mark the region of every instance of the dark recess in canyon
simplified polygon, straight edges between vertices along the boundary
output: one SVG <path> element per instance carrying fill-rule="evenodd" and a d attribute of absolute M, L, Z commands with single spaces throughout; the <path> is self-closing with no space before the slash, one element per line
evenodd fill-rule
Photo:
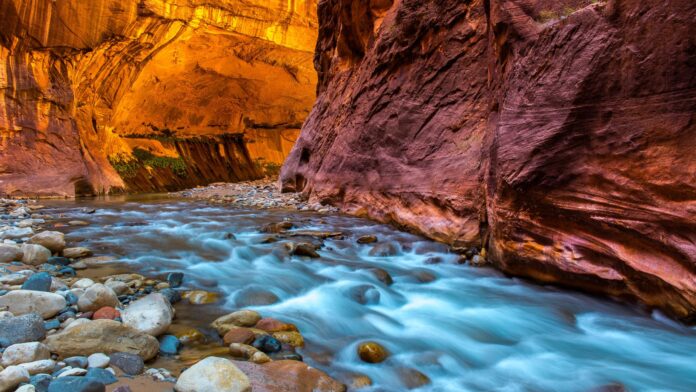
<path fill-rule="evenodd" d="M 306 192 L 312 199 L 341 206 L 346 211 L 402 226 L 456 246 L 486 245 L 489 259 L 502 270 L 518 276 L 641 301 L 688 321 L 696 318 L 696 3 L 690 0 L 612 0 L 608 1 L 490 0 L 391 1 L 323 0 L 318 5 L 319 33 L 314 62 L 319 75 L 318 99 L 282 172 L 280 181 L 285 190 Z"/>

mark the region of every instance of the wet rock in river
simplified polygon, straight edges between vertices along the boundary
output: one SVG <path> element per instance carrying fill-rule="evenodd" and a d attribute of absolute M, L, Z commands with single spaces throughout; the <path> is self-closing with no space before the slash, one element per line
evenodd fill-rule
<path fill-rule="evenodd" d="M 239 343 L 231 343 L 229 346 L 229 352 L 233 357 L 245 359 L 251 362 L 260 364 L 263 363 L 270 362 L 271 358 L 265 353 L 253 346 Z"/>
<path fill-rule="evenodd" d="M 4 318 L 0 319 L 0 342 L 5 342 L 9 343 L 8 345 L 27 342 L 40 341 L 44 339 L 46 334 L 43 324 L 43 319 L 39 314 L 32 313 L 21 316 Z"/>
<path fill-rule="evenodd" d="M 159 344 L 156 338 L 133 329 L 116 321 L 108 320 L 97 320 L 91 321 L 85 320 L 84 324 L 75 326 L 48 337 L 45 342 L 53 352 L 62 357 L 85 355 L 102 352 L 103 353 L 128 352 L 137 354 L 145 360 L 153 358 L 159 351 Z"/>
<path fill-rule="evenodd" d="M 240 327 L 233 327 L 224 335 L 223 340 L 225 345 L 229 345 L 233 343 L 250 344 L 256 339 L 256 336 L 252 330 L 248 328 Z"/>
<path fill-rule="evenodd" d="M 181 286 L 183 282 L 184 274 L 180 272 L 173 272 L 168 274 L 166 279 L 169 284 L 171 288 L 177 288 Z"/>
<path fill-rule="evenodd" d="M 75 259 L 88 257 L 92 255 L 92 251 L 90 249 L 83 247 L 75 247 L 71 248 L 65 248 L 62 253 L 64 257 Z"/>
<path fill-rule="evenodd" d="M 32 313 L 37 313 L 45 319 L 51 318 L 66 307 L 66 301 L 64 297 L 58 294 L 46 292 L 26 290 L 14 290 L 0 297 L 0 308 L 5 308 L 16 315 L 22 315 Z"/>
<path fill-rule="evenodd" d="M 414 389 L 422 387 L 430 383 L 431 382 L 428 376 L 421 372 L 415 369 L 409 368 L 400 368 L 396 371 L 402 383 L 409 389 Z"/>
<path fill-rule="evenodd" d="M 29 242 L 31 243 L 41 245 L 47 248 L 51 251 L 55 253 L 59 253 L 64 249 L 66 245 L 63 233 L 55 231 L 45 231 L 32 236 Z"/>
<path fill-rule="evenodd" d="M 315 368 L 309 366 L 302 362 L 291 360 L 279 360 L 260 365 L 248 362 L 234 362 L 247 375 L 251 382 L 253 390 L 265 390 L 267 385 L 274 385 L 278 391 L 299 391 L 346 392 L 346 387 L 323 372 Z"/>
<path fill-rule="evenodd" d="M 363 305 L 379 303 L 380 297 L 380 292 L 374 286 L 370 285 L 359 285 L 350 288 L 347 293 L 350 298 L 356 302 Z"/>
<path fill-rule="evenodd" d="M 176 392 L 207 392 L 211 391 L 222 392 L 249 392 L 253 389 L 247 376 L 229 360 L 223 358 L 213 357 L 207 357 L 182 373 L 177 381 L 175 388 Z"/>
<path fill-rule="evenodd" d="M 160 346 L 160 354 L 171 355 L 176 355 L 179 351 L 182 345 L 181 341 L 177 337 L 173 335 L 164 335 L 159 338 Z"/>
<path fill-rule="evenodd" d="M 288 250 L 290 254 L 297 256 L 301 256 L 313 258 L 318 258 L 321 256 L 316 252 L 317 246 L 310 243 L 305 242 L 301 243 L 287 242 L 284 245 Z"/>
<path fill-rule="evenodd" d="M 277 340 L 277 339 L 270 335 L 262 335 L 257 337 L 252 344 L 252 346 L 266 353 L 273 353 L 281 351 L 281 342 Z"/>
<path fill-rule="evenodd" d="M 242 308 L 247 307 L 268 305 L 276 303 L 280 301 L 279 297 L 273 293 L 260 287 L 253 286 L 249 286 L 242 289 L 235 294 L 234 299 L 236 306 Z"/>
<path fill-rule="evenodd" d="M 257 322 L 255 328 L 271 333 L 275 332 L 288 331 L 298 331 L 297 327 L 293 324 L 287 323 L 271 318 L 263 318 Z"/>
<path fill-rule="evenodd" d="M 281 331 L 272 333 L 272 336 L 282 343 L 287 344 L 293 347 L 297 347 L 299 348 L 304 346 L 304 341 L 303 337 L 299 332 L 295 331 Z"/>
<path fill-rule="evenodd" d="M 372 273 L 377 279 L 383 283 L 388 286 L 392 284 L 393 284 L 393 280 L 390 274 L 385 270 L 381 268 L 371 268 L 367 270 Z"/>
<path fill-rule="evenodd" d="M 211 323 L 212 327 L 217 330 L 219 334 L 223 336 L 233 328 L 236 327 L 253 327 L 261 320 L 261 316 L 258 312 L 250 310 L 240 310 L 220 317 Z"/>
<path fill-rule="evenodd" d="M 191 291 L 187 291 L 181 296 L 188 300 L 191 304 L 198 305 L 212 304 L 218 301 L 219 297 L 217 293 L 210 292 L 201 290 L 195 290 Z"/>
<path fill-rule="evenodd" d="M 163 334 L 168 329 L 172 322 L 174 315 L 174 310 L 168 300 L 162 295 L 158 293 L 152 293 L 130 304 L 122 313 L 122 317 L 123 323 L 141 332 L 156 336 Z"/>
<path fill-rule="evenodd" d="M 387 242 L 383 243 L 379 243 L 373 246 L 371 250 L 369 251 L 369 255 L 375 257 L 386 257 L 395 256 L 399 253 L 399 249 L 398 245 L 397 245 L 392 242 Z"/>
<path fill-rule="evenodd" d="M 357 352 L 360 359 L 365 362 L 372 363 L 379 363 L 384 361 L 389 355 L 387 350 L 383 346 L 376 342 L 373 341 L 363 342 L 364 343 L 359 344 Z"/>
<path fill-rule="evenodd" d="M 285 222 L 272 223 L 265 225 L 261 230 L 262 232 L 267 233 L 282 233 L 293 228 L 294 224 L 293 223 L 288 221 L 283 221 Z"/>
<path fill-rule="evenodd" d="M 362 236 L 361 236 L 357 239 L 357 243 L 362 244 L 369 244 L 378 242 L 378 238 L 374 235 L 364 235 Z"/>

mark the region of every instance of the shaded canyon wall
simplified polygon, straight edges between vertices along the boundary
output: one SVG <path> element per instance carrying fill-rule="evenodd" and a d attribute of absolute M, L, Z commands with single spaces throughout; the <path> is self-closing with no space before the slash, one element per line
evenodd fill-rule
<path fill-rule="evenodd" d="M 341 206 L 345 211 L 393 223 L 459 247 L 484 246 L 492 263 L 510 274 L 641 301 L 681 318 L 696 320 L 696 40 L 696 3 L 689 0 L 552 1 L 548 0 L 370 0 L 322 0 L 318 5 L 319 33 L 314 62 L 319 75 L 318 99 L 282 172 L 280 181 L 285 190 L 302 190 L 313 199 Z"/>
<path fill-rule="evenodd" d="M 278 170 L 293 144 L 315 98 L 316 74 L 311 64 L 317 32 L 315 0 L 242 1 L 238 0 L 92 0 L 88 1 L 0 0 L 0 194 L 65 195 L 119 192 L 172 190 L 217 181 L 232 181 L 258 178 Z"/>

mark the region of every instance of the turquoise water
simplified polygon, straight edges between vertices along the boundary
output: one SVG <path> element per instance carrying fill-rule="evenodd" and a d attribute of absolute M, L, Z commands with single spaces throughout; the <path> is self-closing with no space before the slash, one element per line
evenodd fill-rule
<path fill-rule="evenodd" d="M 638 308 L 562 289 L 539 286 L 507 277 L 491 269 L 479 269 L 456 264 L 457 255 L 448 254 L 445 246 L 382 225 L 356 218 L 281 211 L 242 210 L 174 200 L 53 202 L 53 211 L 66 213 L 65 220 L 84 219 L 93 224 L 70 230 L 68 239 L 94 248 L 99 254 L 116 255 L 129 266 L 151 276 L 161 276 L 170 271 L 184 271 L 188 287 L 204 288 L 221 293 L 224 303 L 202 308 L 195 315 L 179 310 L 178 317 L 203 324 L 223 313 L 254 303 L 278 302 L 250 307 L 264 314 L 295 323 L 306 338 L 305 361 L 348 383 L 354 373 L 369 375 L 374 384 L 366 391 L 402 391 L 414 386 L 414 368 L 431 380 L 416 391 L 571 391 L 616 390 L 643 391 L 696 391 L 696 330 L 671 321 L 657 313 L 650 314 Z M 344 239 L 326 240 L 317 260 L 287 255 L 282 242 L 265 244 L 259 227 L 288 218 L 301 229 L 343 231 Z M 361 362 L 356 353 L 357 344 L 365 340 L 379 341 L 392 353 L 386 362 L 374 365 Z M 370 257 L 371 245 L 358 245 L 355 239 L 364 234 L 376 234 L 382 242 L 392 241 L 400 251 L 392 257 Z M 390 287 L 382 283 L 368 270 L 374 266 L 387 270 L 395 281 Z M 89 215 L 78 211 L 83 206 L 97 207 L 97 213 Z M 236 239 L 227 239 L 227 233 L 233 233 Z M 438 257 L 440 264 L 429 264 Z"/>

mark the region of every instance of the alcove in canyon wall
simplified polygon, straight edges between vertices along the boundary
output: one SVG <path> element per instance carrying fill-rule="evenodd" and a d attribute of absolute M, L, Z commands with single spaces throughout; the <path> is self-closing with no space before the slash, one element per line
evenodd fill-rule
<path fill-rule="evenodd" d="M 0 190 L 1 194 L 63 195 L 172 190 L 211 182 L 253 179 L 278 171 L 315 99 L 316 73 L 311 65 L 316 37 L 316 1 L 160 0 L 95 0 L 91 1 L 1 0 L 0 5 Z"/>

